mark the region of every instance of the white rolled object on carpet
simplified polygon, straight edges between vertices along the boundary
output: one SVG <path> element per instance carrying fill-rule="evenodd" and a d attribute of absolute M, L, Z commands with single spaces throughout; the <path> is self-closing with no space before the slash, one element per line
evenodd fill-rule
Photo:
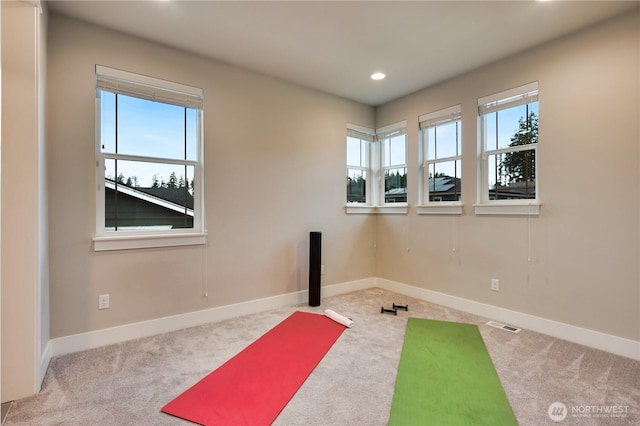
<path fill-rule="evenodd" d="M 351 319 L 339 314 L 332 310 L 328 309 L 326 310 L 325 311 L 325 315 L 331 319 L 347 327 L 348 328 L 352 327 L 354 323 Z"/>

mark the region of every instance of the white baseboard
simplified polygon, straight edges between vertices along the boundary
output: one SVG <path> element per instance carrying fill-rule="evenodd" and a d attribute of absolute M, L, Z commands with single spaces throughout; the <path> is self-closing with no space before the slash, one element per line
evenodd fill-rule
<path fill-rule="evenodd" d="M 322 297 L 329 297 L 352 292 L 362 290 L 369 288 L 375 287 L 376 279 L 372 277 L 369 278 L 346 282 L 322 287 Z M 307 293 L 305 290 L 305 294 Z"/>
<path fill-rule="evenodd" d="M 42 386 L 43 381 L 52 357 L 52 342 L 53 341 L 49 340 L 46 345 L 40 357 L 39 364 L 37 374 L 37 379 L 36 388 L 39 392 Z"/>
<path fill-rule="evenodd" d="M 308 290 L 301 291 L 202 310 L 151 320 L 134 323 L 68 336 L 52 339 L 47 346 L 50 347 L 49 358 L 69 353 L 81 351 L 135 339 L 187 328 L 278 308 L 300 304 L 308 301 Z M 374 277 L 360 280 L 325 286 L 321 288 L 322 297 L 328 297 L 368 288 L 374 287 L 375 281 Z"/>
<path fill-rule="evenodd" d="M 381 278 L 368 278 L 321 287 L 322 297 L 329 297 L 373 287 L 377 287 L 423 300 L 460 310 L 519 327 L 634 359 L 640 361 L 640 342 L 498 307 Z M 296 292 L 172 316 L 109 328 L 53 339 L 47 344 L 40 361 L 39 379 L 41 384 L 51 357 L 56 356 L 182 329 L 241 316 L 304 303 L 308 300 L 308 290 Z"/>
<path fill-rule="evenodd" d="M 604 333 L 567 324 L 478 302 L 385 279 L 375 278 L 375 286 L 408 296 L 456 309 L 526 329 L 534 331 L 633 359 L 640 360 L 640 342 Z"/>

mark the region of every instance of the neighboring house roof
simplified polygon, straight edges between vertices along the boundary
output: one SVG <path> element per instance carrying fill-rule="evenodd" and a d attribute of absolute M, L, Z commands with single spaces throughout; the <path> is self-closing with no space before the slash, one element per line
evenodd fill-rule
<path fill-rule="evenodd" d="M 498 185 L 493 187 L 489 189 L 490 193 L 493 193 L 499 196 L 509 199 L 511 198 L 520 199 L 532 198 L 531 195 L 535 196 L 535 182 L 527 181 L 521 182 L 513 182 L 506 186 L 502 186 Z"/>
<path fill-rule="evenodd" d="M 133 188 L 123 184 L 116 185 L 115 181 L 105 178 L 105 187 L 118 192 L 167 209 L 181 213 L 185 213 L 185 206 L 180 203 L 185 199 L 184 188 L 140 188 L 142 187 Z M 193 206 L 193 196 L 187 192 L 186 203 L 187 201 L 187 208 L 186 215 L 194 217 Z"/>
<path fill-rule="evenodd" d="M 385 194 L 390 195 L 402 195 L 406 194 L 406 188 L 393 188 L 385 192 Z"/>
<path fill-rule="evenodd" d="M 180 205 L 186 205 L 189 209 L 193 209 L 194 203 L 194 199 L 192 194 L 184 188 L 150 187 L 137 187 L 135 189 L 158 198 Z"/>
<path fill-rule="evenodd" d="M 448 176 L 441 176 L 434 178 L 429 178 L 428 185 L 430 192 L 443 192 L 445 193 L 450 191 L 457 187 L 458 192 L 460 189 L 460 179 Z M 392 188 L 385 192 L 386 195 L 402 195 L 406 194 L 406 188 Z"/>
<path fill-rule="evenodd" d="M 452 190 L 457 187 L 459 191 L 460 185 L 460 179 L 448 176 L 439 176 L 434 178 L 430 177 L 428 181 L 428 187 L 430 192 L 447 192 Z"/>

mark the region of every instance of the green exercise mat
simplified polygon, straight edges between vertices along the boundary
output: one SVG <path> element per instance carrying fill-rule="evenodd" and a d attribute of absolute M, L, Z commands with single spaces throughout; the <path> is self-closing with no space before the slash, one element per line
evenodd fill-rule
<path fill-rule="evenodd" d="M 473 426 L 488 425 L 495 426 L 518 425 L 496 372 L 477 325 L 415 318 L 409 318 L 406 330 L 391 409 L 389 425 L 450 425 Z"/>

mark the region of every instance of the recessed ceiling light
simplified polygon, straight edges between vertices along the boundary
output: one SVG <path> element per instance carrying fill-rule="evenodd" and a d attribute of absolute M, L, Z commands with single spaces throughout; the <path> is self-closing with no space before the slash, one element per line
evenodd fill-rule
<path fill-rule="evenodd" d="M 378 72 L 375 73 L 371 75 L 371 79 L 376 80 L 381 80 L 385 78 L 386 77 L 384 73 Z"/>

